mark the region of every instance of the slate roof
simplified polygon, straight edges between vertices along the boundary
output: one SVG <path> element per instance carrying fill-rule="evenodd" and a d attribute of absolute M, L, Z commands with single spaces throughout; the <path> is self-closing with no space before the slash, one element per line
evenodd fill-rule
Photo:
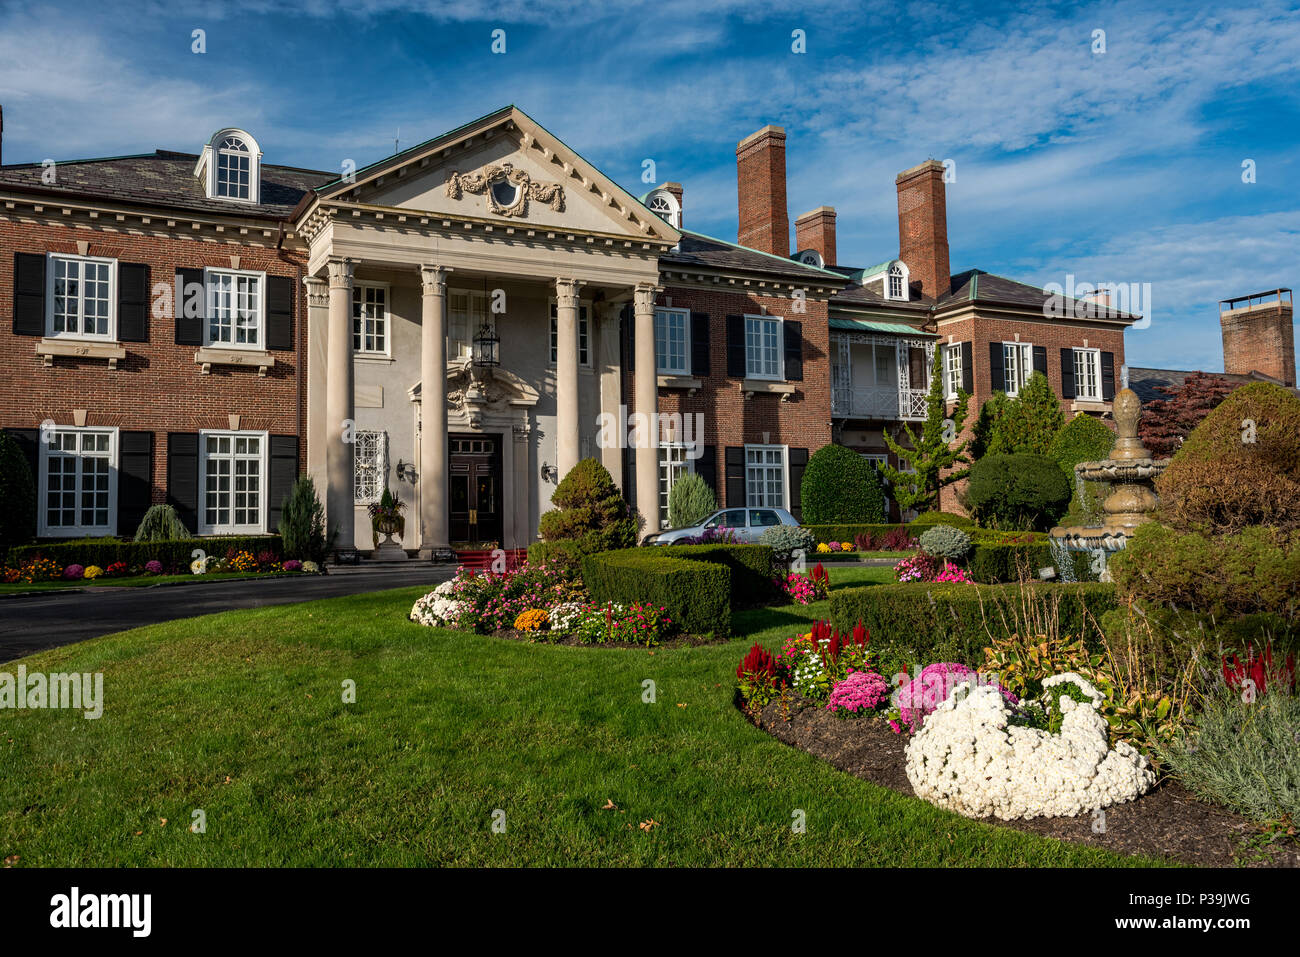
<path fill-rule="evenodd" d="M 1143 403 L 1166 400 L 1169 396 L 1157 390 L 1162 387 L 1180 388 L 1189 376 L 1196 374 L 1194 370 L 1181 370 L 1159 369 L 1128 366 L 1128 386 Z M 1240 374 L 1230 374 L 1222 372 L 1210 372 L 1209 375 L 1224 379 L 1237 385 L 1246 385 L 1255 382 L 1271 382 L 1282 385 L 1279 381 L 1262 373 Z M 1300 395 L 1300 390 L 1290 390 Z"/>
<path fill-rule="evenodd" d="M 938 308 L 969 302 L 976 302 L 1042 308 L 1051 296 L 1043 288 L 976 269 L 952 275 L 950 291 L 937 299 Z M 1084 312 L 1076 318 L 1097 318 L 1115 321 L 1138 320 L 1140 316 L 1121 312 L 1096 303 L 1067 298 L 1066 303 L 1080 303 Z"/>
<path fill-rule="evenodd" d="M 97 198 L 201 212 L 284 220 L 307 192 L 335 178 L 337 174 L 268 164 L 261 165 L 262 202 L 256 205 L 206 197 L 203 182 L 193 174 L 200 154 L 158 150 L 153 153 L 130 156 L 60 162 L 55 166 L 56 182 L 48 185 L 42 182 L 43 167 L 39 164 L 23 164 L 0 167 L 0 188 L 28 189 L 48 193 Z"/>
<path fill-rule="evenodd" d="M 661 266 L 704 266 L 712 268 L 734 268 L 750 271 L 763 272 L 825 285 L 834 285 L 845 281 L 844 276 L 792 260 L 683 229 L 681 240 L 676 250 L 665 251 L 660 257 Z"/>

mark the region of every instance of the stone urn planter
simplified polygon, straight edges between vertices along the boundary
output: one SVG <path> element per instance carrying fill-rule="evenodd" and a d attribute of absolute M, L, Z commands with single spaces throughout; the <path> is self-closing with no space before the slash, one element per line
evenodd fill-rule
<path fill-rule="evenodd" d="M 368 508 L 371 517 L 374 542 L 373 561 L 404 561 L 408 559 L 405 549 L 394 539 L 394 535 L 403 536 L 405 524 L 403 512 L 406 505 L 386 488 L 379 502 L 371 504 Z M 380 534 L 384 535 L 384 541 L 379 541 Z"/>

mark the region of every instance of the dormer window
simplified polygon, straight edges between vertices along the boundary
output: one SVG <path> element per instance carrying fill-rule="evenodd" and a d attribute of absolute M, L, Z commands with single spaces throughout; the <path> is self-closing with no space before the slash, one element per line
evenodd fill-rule
<path fill-rule="evenodd" d="M 887 298 L 891 300 L 906 301 L 908 297 L 906 270 L 901 263 L 895 262 L 890 267 L 887 279 Z"/>
<path fill-rule="evenodd" d="M 262 154 L 254 138 L 243 130 L 227 129 L 216 133 L 205 147 L 195 170 L 195 175 L 205 183 L 205 193 L 208 198 L 260 204 L 260 163 Z"/>
<path fill-rule="evenodd" d="M 675 196 L 667 190 L 656 190 L 647 197 L 646 204 L 649 209 L 672 226 L 681 229 L 681 210 Z"/>

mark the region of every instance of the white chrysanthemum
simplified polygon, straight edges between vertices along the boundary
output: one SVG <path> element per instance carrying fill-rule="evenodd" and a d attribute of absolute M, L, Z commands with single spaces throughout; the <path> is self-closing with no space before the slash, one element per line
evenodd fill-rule
<path fill-rule="evenodd" d="M 960 682 L 913 737 L 906 750 L 906 772 L 916 794 L 928 801 L 970 817 L 994 816 L 1005 820 L 1043 816 L 1071 816 L 1135 798 L 1153 786 L 1155 777 L 1145 758 L 1124 741 L 1109 749 L 1106 723 L 1096 709 L 1102 697 L 1078 675 L 1059 675 L 1043 683 L 1046 688 L 1070 680 L 1090 698 L 1092 705 L 1062 698 L 1062 724 L 1060 734 L 1019 726 L 1008 726 L 1009 712 L 1004 698 L 995 688 Z"/>
<path fill-rule="evenodd" d="M 423 625 L 434 627 L 443 626 L 454 626 L 467 603 L 441 595 L 436 588 L 435 591 L 425 595 L 416 601 L 409 616 L 411 620 Z"/>

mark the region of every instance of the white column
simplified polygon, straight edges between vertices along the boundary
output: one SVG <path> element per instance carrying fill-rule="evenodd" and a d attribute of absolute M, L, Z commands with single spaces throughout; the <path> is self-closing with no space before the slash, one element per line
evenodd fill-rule
<path fill-rule="evenodd" d="M 654 321 L 654 301 L 659 288 L 649 283 L 638 283 L 634 290 L 634 412 L 645 416 L 644 421 L 649 432 L 635 449 L 636 505 L 645 520 L 644 536 L 659 531 L 659 485 L 657 409 L 657 372 Z"/>
<path fill-rule="evenodd" d="M 307 433 L 306 438 L 307 474 L 314 481 L 318 495 L 328 489 L 328 477 L 326 464 L 327 408 L 327 392 L 326 388 L 329 296 L 327 279 L 309 276 L 303 279 L 307 297 L 307 350 L 305 360 L 305 371 L 307 386 Z"/>
<path fill-rule="evenodd" d="M 579 350 L 578 328 L 579 306 L 578 297 L 581 285 L 576 279 L 556 279 L 557 317 L 556 410 L 556 452 L 559 474 L 561 481 L 579 460 L 580 451 L 579 432 L 579 386 L 578 382 Z"/>
<path fill-rule="evenodd" d="M 446 496 L 448 487 L 446 387 L 447 281 L 449 269 L 435 265 L 422 265 L 420 269 L 422 284 L 421 337 L 421 375 L 420 404 L 421 418 L 419 491 L 420 501 L 420 558 L 431 559 L 436 549 L 449 546 L 449 520 Z"/>
<path fill-rule="evenodd" d="M 328 260 L 329 287 L 328 292 L 326 399 L 325 443 L 327 482 L 326 510 L 328 523 L 338 529 L 337 548 L 355 549 L 354 508 L 354 405 L 352 305 L 354 261 L 342 258 Z"/>

